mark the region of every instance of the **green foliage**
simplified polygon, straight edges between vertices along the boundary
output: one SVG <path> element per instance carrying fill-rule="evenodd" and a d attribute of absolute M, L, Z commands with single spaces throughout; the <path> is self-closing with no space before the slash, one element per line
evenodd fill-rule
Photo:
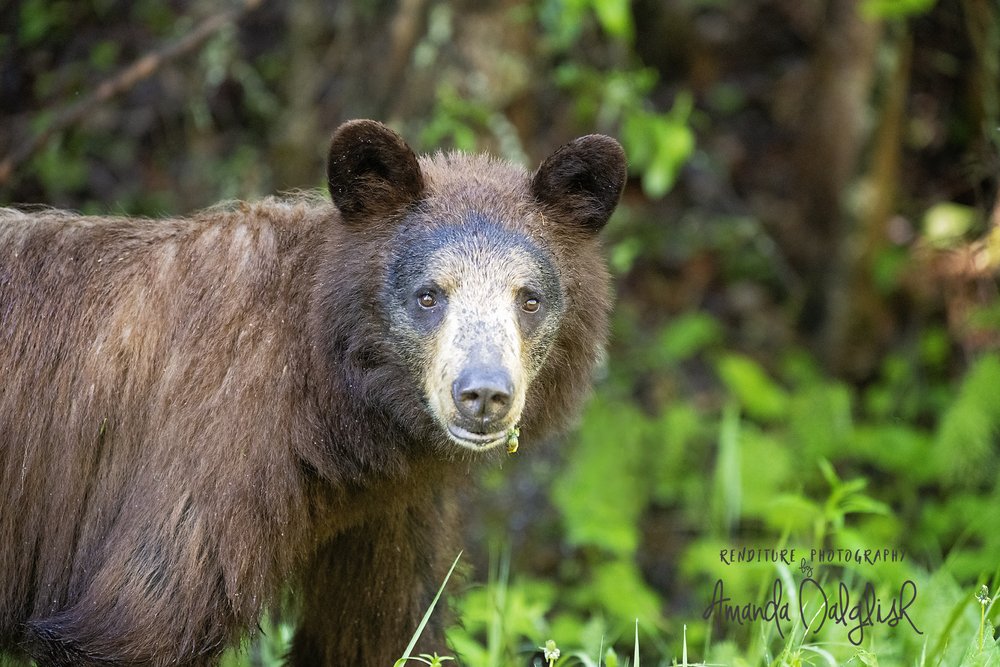
<path fill-rule="evenodd" d="M 870 19 L 901 19 L 926 13 L 934 6 L 936 0 L 862 0 L 860 7 L 861 14 Z"/>
<path fill-rule="evenodd" d="M 461 552 L 456 557 L 434 597 L 412 636 L 400 659 L 395 663 L 395 667 L 399 667 L 412 659 L 411 654 L 423 631 L 431 617 L 439 600 L 461 557 Z M 441 660 L 436 653 L 431 657 L 423 655 L 415 659 L 420 662 L 425 662 L 426 664 L 433 665 L 439 664 Z"/>
<path fill-rule="evenodd" d="M 621 558 L 604 562 L 595 567 L 593 576 L 587 585 L 580 588 L 572 599 L 582 609 L 601 608 L 611 619 L 619 619 L 624 622 L 631 618 L 641 618 L 647 623 L 660 624 L 662 600 L 649 586 L 644 580 L 637 566 L 633 561 Z"/>
<path fill-rule="evenodd" d="M 592 19 L 596 19 L 601 28 L 609 37 L 624 43 L 631 43 L 635 32 L 631 12 L 631 2 L 627 0 L 545 0 L 539 4 L 539 17 L 552 48 L 556 50 L 567 50 L 576 44 Z"/>
<path fill-rule="evenodd" d="M 743 477 L 741 469 L 740 433 L 741 429 L 739 413 L 734 404 L 728 404 L 723 412 L 719 429 L 718 452 L 715 465 L 714 486 L 712 495 L 714 511 L 714 524 L 723 534 L 729 534 L 735 526 L 741 513 Z"/>
<path fill-rule="evenodd" d="M 445 662 L 452 661 L 456 658 L 452 656 L 439 656 L 436 652 L 433 654 L 421 654 L 418 656 L 410 657 L 404 660 L 402 659 L 396 663 L 397 666 L 401 666 L 407 662 L 416 662 L 428 665 L 431 667 L 442 667 Z"/>
<path fill-rule="evenodd" d="M 641 176 L 644 193 L 652 199 L 662 198 L 673 186 L 680 169 L 694 153 L 695 136 L 690 126 L 694 98 L 686 91 L 677 95 L 671 109 L 665 112 L 655 110 L 650 101 L 650 94 L 659 79 L 655 70 L 638 66 L 633 54 L 617 67 L 600 69 L 572 59 L 555 68 L 555 82 L 574 96 L 579 122 L 609 129 L 620 126 L 619 135 L 629 159 L 630 167 Z M 539 8 L 540 19 L 553 52 L 569 53 L 579 40 L 587 25 L 587 18 L 592 14 L 604 32 L 628 54 L 634 51 L 635 30 L 629 0 L 545 0 Z"/>
<path fill-rule="evenodd" d="M 693 106 L 693 98 L 687 93 L 678 96 L 671 110 L 665 113 L 657 113 L 628 108 L 623 109 L 622 137 L 623 145 L 630 158 L 630 165 L 642 174 L 642 187 L 647 196 L 654 199 L 662 197 L 673 187 L 680 169 L 693 154 L 695 146 L 695 136 L 689 124 Z"/>
<path fill-rule="evenodd" d="M 972 231 L 979 221 L 979 214 L 977 210 L 971 207 L 949 202 L 940 202 L 930 207 L 924 214 L 923 223 L 923 233 L 926 240 L 936 247 L 945 248 L 956 246 Z"/>
<path fill-rule="evenodd" d="M 654 110 L 649 98 L 658 78 L 656 70 L 636 66 L 634 51 L 635 28 L 632 21 L 631 4 L 628 0 L 546 0 L 537 7 L 545 42 L 552 53 L 568 55 L 581 39 L 591 21 L 595 22 L 610 41 L 626 53 L 620 66 L 596 67 L 582 59 L 569 58 L 554 68 L 553 81 L 573 98 L 578 122 L 583 126 L 600 128 L 618 135 L 629 158 L 631 169 L 640 175 L 645 193 L 652 198 L 661 198 L 672 188 L 680 169 L 694 153 L 695 137 L 690 125 L 694 99 L 687 93 L 678 94 L 670 111 L 661 112 Z M 515 133 L 504 116 L 491 107 L 489 95 L 467 85 L 461 89 L 451 80 L 443 80 L 437 84 L 434 107 L 429 120 L 421 126 L 419 144 L 427 149 L 449 146 L 466 151 L 480 150 L 483 137 L 491 137 L 500 145 L 502 155 L 517 160 L 525 159 Z M 451 10 L 442 3 L 431 12 L 427 38 L 414 56 L 420 62 L 432 62 L 434 53 L 444 46 L 451 34 Z M 617 264 L 628 264 L 627 255 L 619 254 Z"/>
<path fill-rule="evenodd" d="M 226 651 L 222 657 L 219 667 L 239 667 L 250 664 L 254 667 L 279 667 L 284 664 L 286 656 L 290 648 L 294 632 L 294 624 L 287 620 L 276 620 L 269 615 L 265 615 L 260 624 L 260 635 L 252 641 L 244 641 L 239 648 Z"/>
<path fill-rule="evenodd" d="M 119 45 L 113 41 L 105 40 L 97 43 L 92 49 L 89 56 L 89 63 L 95 70 L 104 71 L 108 71 L 112 69 L 118 61 L 119 55 Z"/>
<path fill-rule="evenodd" d="M 70 192 L 79 188 L 85 183 L 87 176 L 86 165 L 78 159 L 71 158 L 66 154 L 72 152 L 72 147 L 68 150 L 59 142 L 53 142 L 35 157 L 32 165 L 45 185 L 54 193 L 61 193 Z"/>
<path fill-rule="evenodd" d="M 454 86 L 448 83 L 443 83 L 438 86 L 437 95 L 437 104 L 433 117 L 420 133 L 420 143 L 427 147 L 452 146 L 457 150 L 472 152 L 479 148 L 479 134 L 487 127 L 491 112 L 485 105 L 474 100 L 469 100 L 458 93 Z"/>
<path fill-rule="evenodd" d="M 566 540 L 574 546 L 588 545 L 601 548 L 614 555 L 626 556 L 635 552 L 639 538 L 637 520 L 645 497 L 634 488 L 640 481 L 644 440 L 649 434 L 648 421 L 632 405 L 598 399 L 587 413 L 580 431 L 580 441 L 562 474 L 557 478 L 553 491 L 553 501 L 560 510 L 566 523 Z M 579 489 L 594 489 L 596 494 L 580 494 Z"/>
<path fill-rule="evenodd" d="M 1000 358 L 990 355 L 978 360 L 967 375 L 954 402 L 944 412 L 936 439 L 937 464 L 947 480 L 955 484 L 968 487 L 996 477 L 997 470 L 996 459 L 996 447 L 1000 431 Z"/>
<path fill-rule="evenodd" d="M 51 2 L 47 0 L 28 0 L 20 6 L 19 37 L 27 44 L 35 44 L 54 32 L 62 32 L 70 27 L 72 14 L 70 2 Z"/>
<path fill-rule="evenodd" d="M 716 366 L 721 380 L 726 387 L 734 396 L 749 416 L 762 421 L 775 421 L 788 415 L 789 395 L 769 377 L 759 365 L 745 356 L 734 354 L 726 354 L 719 359 Z"/>
<path fill-rule="evenodd" d="M 462 624 L 448 629 L 448 642 L 462 658 L 464 663 L 490 667 L 502 667 L 513 662 L 518 652 L 527 641 L 533 647 L 550 631 L 545 615 L 555 601 L 555 587 L 549 583 L 530 580 L 523 580 L 511 583 L 509 573 L 509 556 L 505 555 L 495 560 L 486 586 L 470 589 L 455 605 L 462 618 Z"/>
<path fill-rule="evenodd" d="M 907 579 L 918 587 L 921 602 L 912 613 L 913 627 L 872 626 L 858 647 L 844 641 L 845 629 L 828 622 L 820 630 L 794 623 L 781 636 L 774 628 L 727 626 L 720 637 L 701 619 L 702 605 L 681 613 L 706 662 L 721 664 L 899 664 L 924 658 L 926 664 L 990 664 L 997 647 L 991 639 L 992 607 L 973 607 L 968 591 L 975 580 L 993 576 L 1000 543 L 989 520 L 1000 498 L 993 453 L 1000 430 L 1000 356 L 985 355 L 975 361 L 957 385 L 941 374 L 946 344 L 939 331 L 927 330 L 910 349 L 889 357 L 879 379 L 865 391 L 827 378 L 806 352 L 790 351 L 773 372 L 739 352 L 725 351 L 725 331 L 714 318 L 699 312 L 674 319 L 651 338 L 629 340 L 628 353 L 642 368 L 671 377 L 696 363 L 715 372 L 720 403 L 707 403 L 676 396 L 658 413 L 640 410 L 608 386 L 585 414 L 577 439 L 552 485 L 552 498 L 563 522 L 562 540 L 576 550 L 562 571 L 563 580 L 536 599 L 522 641 L 536 647 L 545 635 L 555 637 L 567 658 L 596 665 L 609 649 L 609 665 L 624 651 L 628 619 L 636 617 L 655 628 L 658 640 L 645 643 L 642 659 L 677 660 L 662 638 L 675 635 L 661 615 L 666 601 L 649 586 L 639 565 L 641 517 L 653 507 L 684 509 L 678 516 L 694 533 L 681 558 L 682 586 L 696 591 L 696 600 L 710 599 L 708 583 L 722 578 L 732 599 L 766 599 L 769 589 L 761 584 L 779 577 L 794 600 L 799 573 L 796 564 L 732 566 L 720 563 L 719 551 L 737 545 L 859 550 L 905 549 L 903 560 L 877 563 L 809 564 L 821 581 L 843 581 L 855 590 L 870 582 L 885 600 Z M 941 570 L 933 573 L 915 554 L 926 553 L 931 539 L 936 552 L 949 554 Z M 962 495 L 936 495 L 949 487 L 966 489 Z M 938 615 L 943 609 L 955 610 L 947 624 Z M 915 504 L 916 492 L 933 496 Z M 916 421 L 900 422 L 900 413 L 911 415 Z M 977 648 L 980 629 L 987 641 Z"/>
<path fill-rule="evenodd" d="M 672 365 L 686 360 L 721 341 L 723 332 L 718 322 L 704 313 L 694 312 L 684 314 L 673 320 L 659 331 L 655 348 L 659 363 L 663 365 Z"/>
<path fill-rule="evenodd" d="M 574 63 L 567 63 L 556 70 L 556 83 L 573 94 L 578 122 L 609 129 L 620 126 L 619 135 L 630 162 L 630 167 L 641 175 L 644 193 L 651 198 L 661 198 L 672 188 L 680 169 L 694 153 L 695 137 L 689 123 L 693 108 L 693 100 L 688 93 L 679 94 L 668 112 L 659 112 L 649 109 L 648 96 L 658 77 L 653 70 L 640 68 L 605 71 Z"/>

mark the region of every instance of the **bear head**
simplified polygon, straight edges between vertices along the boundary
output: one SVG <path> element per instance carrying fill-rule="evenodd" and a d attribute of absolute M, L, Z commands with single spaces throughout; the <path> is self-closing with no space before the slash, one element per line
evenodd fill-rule
<path fill-rule="evenodd" d="M 533 437 L 560 427 L 580 401 L 603 349 L 610 305 L 608 276 L 597 236 L 618 203 L 626 178 L 625 156 L 618 142 L 601 134 L 582 137 L 555 151 L 532 175 L 516 166 L 482 155 L 444 154 L 418 158 L 399 135 L 375 121 L 351 121 L 341 126 L 333 136 L 328 163 L 329 190 L 347 233 L 366 241 L 346 244 L 357 249 L 357 269 L 374 286 L 358 302 L 374 323 L 379 344 L 366 347 L 369 373 L 387 372 L 397 392 L 383 407 L 420 438 L 450 449 L 486 451 L 506 442 L 520 425 Z"/>

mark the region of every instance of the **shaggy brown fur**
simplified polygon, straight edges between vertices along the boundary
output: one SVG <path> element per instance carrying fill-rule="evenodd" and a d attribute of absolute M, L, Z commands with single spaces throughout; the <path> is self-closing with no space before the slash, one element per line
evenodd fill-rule
<path fill-rule="evenodd" d="M 153 220 L 84 217 L 62 212 L 0 210 L 0 631 L 0 645 L 48 665 L 207 665 L 258 623 L 259 613 L 293 583 L 302 619 L 289 660 L 300 665 L 389 665 L 399 656 L 456 552 L 450 545 L 455 515 L 450 490 L 475 456 L 450 447 L 426 412 L 418 383 L 384 341 L 385 321 L 377 300 L 395 225 L 412 207 L 482 206 L 498 212 L 553 253 L 569 303 L 554 348 L 528 396 L 522 443 L 564 426 L 580 403 L 605 334 L 609 297 L 604 264 L 585 207 L 606 219 L 620 194 L 625 166 L 615 143 L 600 137 L 573 152 L 585 165 L 545 170 L 545 192 L 522 170 L 479 157 L 453 155 L 408 162 L 406 144 L 379 124 L 348 123 L 336 135 L 330 160 L 331 190 L 338 207 L 306 198 L 233 205 L 185 219 Z M 609 153 L 618 160 L 607 184 L 581 183 Z M 440 629 L 430 628 L 427 647 L 440 649 Z"/>

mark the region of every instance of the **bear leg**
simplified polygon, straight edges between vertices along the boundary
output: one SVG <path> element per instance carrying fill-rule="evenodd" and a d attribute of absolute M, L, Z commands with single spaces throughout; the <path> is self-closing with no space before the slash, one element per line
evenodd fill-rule
<path fill-rule="evenodd" d="M 342 665 L 381 667 L 390 666 L 400 657 L 441 585 L 457 552 L 453 548 L 453 513 L 443 499 L 375 518 L 339 534 L 320 549 L 313 559 L 302 582 L 303 599 L 302 614 L 289 656 L 289 664 L 299 666 Z M 443 611 L 439 606 L 424 629 L 414 654 L 439 652 L 445 654 Z"/>

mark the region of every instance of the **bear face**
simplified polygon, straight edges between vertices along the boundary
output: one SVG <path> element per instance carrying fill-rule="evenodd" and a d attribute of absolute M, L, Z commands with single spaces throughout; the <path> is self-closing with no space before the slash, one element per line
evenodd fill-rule
<path fill-rule="evenodd" d="M 381 239 L 368 274 L 378 278 L 378 290 L 367 300 L 387 345 L 387 353 L 408 375 L 406 384 L 422 389 L 407 414 L 412 430 L 444 448 L 484 451 L 498 447 L 522 422 L 537 423 L 545 412 L 558 412 L 558 406 L 547 405 L 546 364 L 555 351 L 555 367 L 582 355 L 566 351 L 576 338 L 594 342 L 579 365 L 589 371 L 603 343 L 608 308 L 607 281 L 596 237 L 616 205 L 625 181 L 625 159 L 618 143 L 598 134 L 576 140 L 556 152 L 532 175 L 517 167 L 482 156 L 438 155 L 417 159 L 405 142 L 388 128 L 368 120 L 342 125 L 332 140 L 328 169 L 330 192 L 346 227 Z M 573 293 L 580 281 L 574 269 L 590 270 L 587 285 L 600 291 L 595 299 Z M 402 415 L 399 404 L 387 408 Z"/>
<path fill-rule="evenodd" d="M 508 432 L 519 423 L 529 387 L 545 360 L 560 328 L 565 295 L 552 257 L 529 238 L 473 211 L 463 211 L 454 222 L 429 221 L 423 211 L 408 218 L 400 231 L 399 243 L 385 275 L 385 316 L 389 324 L 390 340 L 401 357 L 409 361 L 411 372 L 421 377 L 425 400 L 432 417 L 452 442 L 473 450 L 488 449 L 506 441 Z"/>

